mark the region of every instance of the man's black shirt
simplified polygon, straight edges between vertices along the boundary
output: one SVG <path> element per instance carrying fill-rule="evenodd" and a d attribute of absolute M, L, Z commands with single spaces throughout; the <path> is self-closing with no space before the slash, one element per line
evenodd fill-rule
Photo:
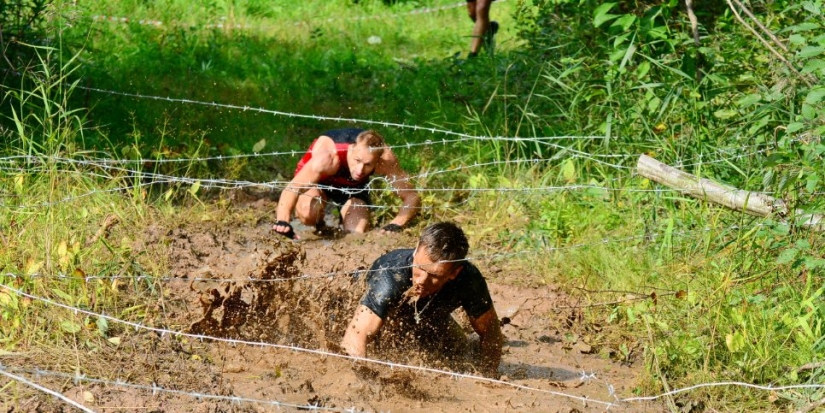
<path fill-rule="evenodd" d="M 454 279 L 445 283 L 441 290 L 434 294 L 419 300 L 415 307 L 405 299 L 404 294 L 412 285 L 412 265 L 414 249 L 398 249 L 385 254 L 374 262 L 367 276 L 367 289 L 360 303 L 368 308 L 385 321 L 390 314 L 397 310 L 409 314 L 418 313 L 422 320 L 441 320 L 458 307 L 462 307 L 470 318 L 476 319 L 494 307 L 486 282 L 477 268 L 469 262 L 461 262 L 462 269 Z"/>

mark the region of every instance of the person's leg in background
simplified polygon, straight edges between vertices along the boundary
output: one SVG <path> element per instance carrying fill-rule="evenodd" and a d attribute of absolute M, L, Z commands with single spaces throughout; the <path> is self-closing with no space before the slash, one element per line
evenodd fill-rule
<path fill-rule="evenodd" d="M 487 36 L 491 37 L 497 30 L 498 26 L 497 22 L 491 22 L 489 16 L 492 0 L 476 0 L 467 2 L 468 14 L 471 20 L 475 22 L 470 47 L 469 57 L 477 56 L 478 52 Z M 492 33 L 487 34 L 488 30 Z"/>

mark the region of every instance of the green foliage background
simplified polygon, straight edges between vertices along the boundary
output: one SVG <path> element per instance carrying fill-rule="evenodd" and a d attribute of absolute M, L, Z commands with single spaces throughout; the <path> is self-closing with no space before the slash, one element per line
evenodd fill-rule
<path fill-rule="evenodd" d="M 72 282 L 49 284 L 29 275 L 37 273 L 162 273 L 163 269 L 132 255 L 127 245 L 81 244 L 110 213 L 124 218 L 135 232 L 151 219 L 179 219 L 193 209 L 223 208 L 225 196 L 178 183 L 143 187 L 141 174 L 66 163 L 57 159 L 173 159 L 277 151 L 302 151 L 318 133 L 341 123 L 105 94 L 91 88 L 310 114 L 429 126 L 480 136 L 579 136 L 575 139 L 476 140 L 440 145 L 441 135 L 401 128 L 379 127 L 392 144 L 437 142 L 398 153 L 410 173 L 448 171 L 419 178 L 419 188 L 454 188 L 458 191 L 422 191 L 428 208 L 419 222 L 451 218 L 463 223 L 480 255 L 504 250 L 522 253 L 507 265 L 519 265 L 536 282 L 557 284 L 591 304 L 582 322 L 566 328 L 594 345 L 603 357 L 623 362 L 644 362 L 649 374 L 636 391 L 647 394 L 702 382 L 734 380 L 763 384 L 820 383 L 825 352 L 822 235 L 804 227 L 798 215 L 822 213 L 825 34 L 822 1 L 754 0 L 744 4 L 786 48 L 774 43 L 736 1 L 695 1 L 701 42 L 695 44 L 684 4 L 676 1 L 514 0 L 494 4 L 493 14 L 502 26 L 495 55 L 465 62 L 470 24 L 462 8 L 404 17 L 385 17 L 445 3 L 437 1 L 379 2 L 191 1 L 18 2 L 37 21 L 11 37 L 3 24 L 6 49 L 1 150 L 4 156 L 27 156 L 0 171 L 3 240 L 2 271 L 22 276 L 2 276 L 0 280 L 54 296 L 55 289 L 84 304 L 111 305 L 119 298 L 109 290 Z M 691 199 L 635 175 L 632 168 L 642 152 L 696 175 L 781 198 L 793 212 L 789 217 L 754 218 Z M 202 179 L 210 177 L 267 182 L 290 176 L 296 157 L 266 157 L 234 161 L 131 164 L 145 173 L 156 172 Z M 671 408 L 783 410 L 808 405 L 825 397 L 821 390 L 772 393 L 726 388 L 685 393 L 672 401 Z M 31 345 L 31 311 L 18 301 L 1 296 L 6 347 Z M 742 22 L 749 24 L 788 61 L 785 65 Z M 100 16 L 129 16 L 118 24 Z M 376 213 L 376 225 L 392 212 Z M 92 193 L 67 203 L 63 198 Z M 71 334 L 92 334 L 71 327 Z M 9 23 L 8 7 L 0 15 Z"/>

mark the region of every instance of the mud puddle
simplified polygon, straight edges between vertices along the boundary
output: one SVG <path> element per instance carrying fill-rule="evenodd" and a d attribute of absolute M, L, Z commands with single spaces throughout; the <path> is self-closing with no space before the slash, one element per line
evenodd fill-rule
<path fill-rule="evenodd" d="M 599 401 L 609 402 L 631 396 L 642 366 L 617 363 L 587 344 L 571 341 L 564 327 L 571 317 L 570 299 L 552 287 L 522 288 L 524 273 L 510 272 L 499 263 L 494 283 L 488 281 L 506 339 L 500 371 L 503 383 L 375 364 L 355 365 L 352 361 L 334 356 L 345 327 L 363 291 L 362 277 L 354 277 L 383 253 L 398 248 L 414 247 L 416 238 L 412 231 L 386 235 L 377 233 L 333 239 L 316 239 L 310 236 L 298 244 L 272 235 L 267 217 L 275 205 L 260 203 L 225 221 L 150 230 L 141 248 L 148 252 L 162 245 L 176 280 L 162 283 L 164 312 L 152 325 L 203 335 L 295 347 L 289 349 L 186 338 L 140 331 L 124 334 L 115 356 L 106 356 L 84 369 L 87 375 L 128 381 L 183 392 L 172 393 L 104 384 L 52 380 L 67 395 L 96 410 L 140 411 L 265 412 L 303 410 L 290 404 L 340 411 L 463 411 L 474 412 L 533 411 L 562 412 L 607 410 Z M 655 404 L 612 405 L 611 411 L 663 411 L 663 406 Z M 31 410 L 50 411 L 43 406 L 70 409 L 54 401 Z M 300 348 L 330 354 L 307 353 Z M 476 263 L 484 274 L 484 263 Z M 416 363 L 414 356 L 404 361 Z"/>

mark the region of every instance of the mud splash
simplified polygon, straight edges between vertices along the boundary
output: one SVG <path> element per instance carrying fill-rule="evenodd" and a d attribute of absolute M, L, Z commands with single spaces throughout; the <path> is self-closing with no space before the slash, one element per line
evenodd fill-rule
<path fill-rule="evenodd" d="M 157 309 L 147 313 L 146 324 L 211 336 L 295 346 L 293 350 L 253 345 L 233 345 L 215 340 L 193 340 L 185 337 L 122 329 L 120 344 L 79 362 L 73 352 L 20 359 L 20 366 L 37 365 L 55 369 L 68 364 L 90 376 L 189 392 L 189 396 L 99 384 L 82 384 L 43 378 L 39 381 L 96 410 L 116 407 L 122 411 L 195 412 L 261 412 L 296 411 L 264 400 L 337 410 L 406 412 L 411 411 L 545 411 L 549 412 L 604 411 L 606 406 L 592 401 L 610 401 L 633 395 L 641 369 L 640 363 L 613 361 L 608 352 L 577 339 L 569 331 L 580 319 L 571 299 L 553 286 L 530 288 L 516 285 L 536 284 L 529 274 L 508 270 L 506 265 L 475 262 L 483 273 L 496 281 L 488 282 L 506 339 L 500 373 L 505 382 L 538 390 L 517 389 L 505 383 L 492 383 L 411 369 L 361 362 L 304 352 L 300 348 L 334 353 L 364 289 L 362 277 L 352 277 L 388 250 L 415 246 L 416 237 L 411 229 L 401 234 L 372 233 L 338 239 L 312 239 L 296 244 L 272 234 L 268 220 L 275 203 L 258 203 L 246 209 L 234 210 L 219 220 L 179 225 L 173 228 L 151 227 L 132 249 L 159 262 L 165 261 L 175 279 L 158 282 L 163 294 L 145 303 Z M 60 402 L 38 394 L 28 408 L 18 407 L 17 411 L 58 411 L 64 407 Z M 610 411 L 664 411 L 659 404 L 614 405 Z M 408 355 L 404 364 L 443 368 L 427 359 Z M 233 396 L 237 401 L 208 399 L 194 394 Z M 395 361 L 394 357 L 369 353 L 381 361 Z M 92 394 L 94 402 L 83 402 Z"/>
<path fill-rule="evenodd" d="M 179 243 L 184 248 L 175 248 L 171 253 L 188 267 L 199 266 L 187 274 L 190 290 L 195 293 L 202 312 L 202 317 L 191 323 L 187 331 L 194 334 L 300 346 L 326 350 L 337 349 L 345 324 L 341 321 L 353 313 L 361 290 L 359 279 L 352 274 L 334 271 L 328 274 L 302 274 L 301 269 L 306 265 L 306 253 L 302 246 L 272 234 L 266 226 L 249 228 L 223 235 L 224 242 L 216 243 L 213 228 L 202 234 L 185 234 L 177 230 L 173 232 L 177 239 L 189 239 L 188 243 Z M 243 233 L 243 239 L 234 239 L 236 233 Z M 176 272 L 185 273 L 186 269 L 178 268 Z M 232 248 L 243 245 L 241 249 Z"/>

